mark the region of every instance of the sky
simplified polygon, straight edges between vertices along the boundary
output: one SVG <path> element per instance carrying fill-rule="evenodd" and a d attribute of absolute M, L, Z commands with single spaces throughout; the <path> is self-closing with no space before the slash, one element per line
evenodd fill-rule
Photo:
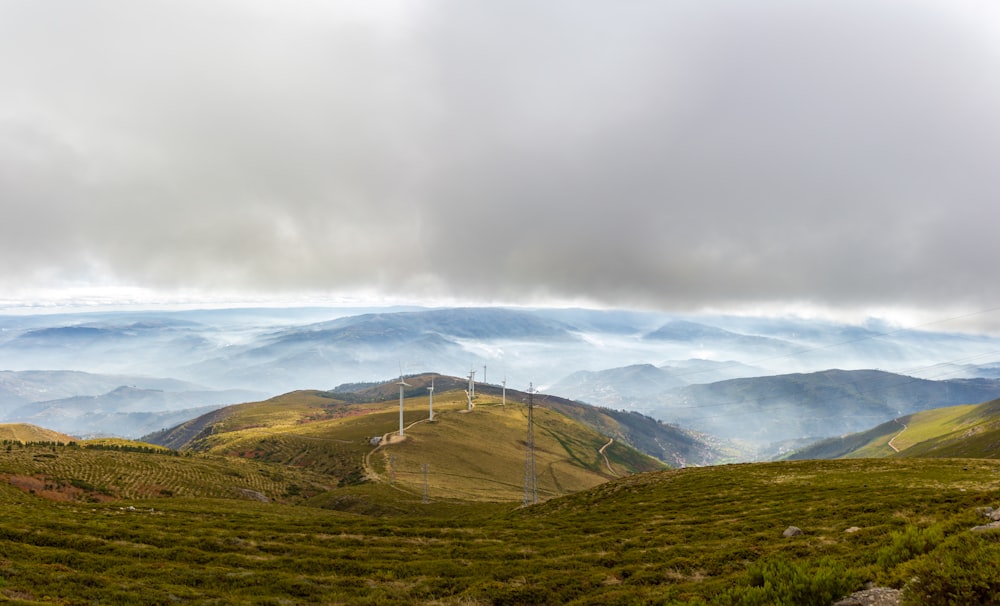
<path fill-rule="evenodd" d="M 898 313 L 931 320 L 969 314 L 984 325 L 1000 326 L 1000 263 L 995 259 L 1000 198 L 1000 6 L 990 0 L 717 0 L 595 1 L 327 0 L 0 0 L 0 302 L 37 304 L 74 299 L 436 301 L 515 304 L 557 303 L 679 311 L 822 310 L 831 313 Z"/>

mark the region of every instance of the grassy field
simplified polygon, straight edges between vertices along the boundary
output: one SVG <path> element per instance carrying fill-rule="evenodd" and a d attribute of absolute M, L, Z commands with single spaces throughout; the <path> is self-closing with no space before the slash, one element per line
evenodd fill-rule
<path fill-rule="evenodd" d="M 310 498 L 288 494 L 291 484 L 311 481 L 295 468 L 230 457 L 172 455 L 32 444 L 0 456 L 2 473 L 67 479 L 86 474 L 93 488 L 57 501 L 7 483 L 0 484 L 0 595 L 13 604 L 647 604 L 826 604 L 868 582 L 899 587 L 909 583 L 917 604 L 985 604 L 968 587 L 1000 592 L 1000 575 L 993 566 L 1000 551 L 997 533 L 972 534 L 968 529 L 984 521 L 977 508 L 1000 505 L 1000 463 L 992 460 L 899 459 L 790 462 L 723 466 L 637 474 L 523 509 L 515 502 L 433 500 L 379 482 L 334 488 Z M 145 495 L 140 480 L 112 481 L 85 468 L 91 467 L 152 478 L 167 490 Z M 928 601 L 926 591 L 944 582 L 934 570 L 949 571 L 953 601 Z M 802 528 L 803 535 L 783 539 L 782 532 L 789 524 Z M 102 495 L 98 482 L 118 493 L 111 499 L 88 497 Z M 265 503 L 237 487 L 275 497 Z"/>
<path fill-rule="evenodd" d="M 526 409 L 483 395 L 469 412 L 463 392 L 435 394 L 436 421 L 428 422 L 425 396 L 405 401 L 405 439 L 398 438 L 398 405 L 391 401 L 347 403 L 326 392 L 301 392 L 220 411 L 185 429 L 192 450 L 178 451 L 130 441 L 1 443 L 0 476 L 0 601 L 24 605 L 417 604 L 466 606 L 516 604 L 683 604 L 823 606 L 868 584 L 903 588 L 906 606 L 1000 604 L 1000 531 L 971 532 L 986 521 L 983 508 L 1000 506 L 1000 460 L 899 458 L 815 460 L 663 470 L 657 462 L 551 409 L 536 408 L 536 465 L 541 503 L 522 508 Z M 963 435 L 993 418 L 989 410 L 977 408 L 926 417 L 928 423 Z M 784 538 L 788 526 L 800 527 L 802 534 Z M 969 438 L 992 435 L 985 427 Z M 926 436 L 916 423 L 912 436 Z"/>
<path fill-rule="evenodd" d="M 434 499 L 517 501 L 523 498 L 526 453 L 527 407 L 512 401 L 504 407 L 499 396 L 478 394 L 474 408 L 469 411 L 465 391 L 453 390 L 435 394 L 435 421 L 430 422 L 426 395 L 404 399 L 404 437 L 399 439 L 399 400 L 347 403 L 326 392 L 296 392 L 267 401 L 233 406 L 223 415 L 212 413 L 212 421 L 184 446 L 185 450 L 282 464 L 327 475 L 339 486 L 367 479 L 390 483 L 395 489 L 422 496 L 425 491 Z M 627 474 L 666 468 L 661 462 L 609 438 L 557 411 L 536 406 L 535 455 L 539 495 L 544 498 L 576 492 Z M 372 439 L 382 440 L 376 448 Z"/>

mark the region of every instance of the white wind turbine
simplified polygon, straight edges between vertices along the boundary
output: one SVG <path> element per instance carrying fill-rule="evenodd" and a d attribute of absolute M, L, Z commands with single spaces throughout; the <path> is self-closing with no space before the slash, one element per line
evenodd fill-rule
<path fill-rule="evenodd" d="M 506 376 L 502 381 L 502 406 L 504 406 L 505 408 L 506 402 Z"/>
<path fill-rule="evenodd" d="M 473 405 L 472 401 L 475 396 L 475 381 L 474 383 L 475 370 L 470 370 L 469 376 L 469 386 L 466 391 L 468 400 L 468 410 L 472 411 Z"/>
<path fill-rule="evenodd" d="M 405 383 L 401 368 L 400 369 L 400 379 L 398 383 L 399 387 L 399 436 L 404 436 L 404 418 L 403 416 L 404 388 L 410 386 L 409 384 Z"/>
<path fill-rule="evenodd" d="M 434 420 L 433 405 L 434 381 L 433 377 L 429 388 L 429 420 L 432 421 Z"/>

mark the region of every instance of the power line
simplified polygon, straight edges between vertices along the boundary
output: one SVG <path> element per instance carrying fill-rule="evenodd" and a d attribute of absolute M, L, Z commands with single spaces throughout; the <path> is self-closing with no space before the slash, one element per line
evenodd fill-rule
<path fill-rule="evenodd" d="M 533 385 L 529 383 L 527 409 L 528 413 L 527 422 L 525 472 L 523 505 L 526 506 L 534 504 L 538 502 L 538 493 L 536 469 L 534 437 L 534 415 L 533 411 L 534 405 L 533 399 L 534 391 Z"/>

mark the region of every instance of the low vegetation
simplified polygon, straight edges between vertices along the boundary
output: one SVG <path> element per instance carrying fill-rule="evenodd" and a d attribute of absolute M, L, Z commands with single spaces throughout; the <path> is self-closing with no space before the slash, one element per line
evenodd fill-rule
<path fill-rule="evenodd" d="M 551 409 L 536 409 L 536 449 L 540 503 L 524 507 L 524 406 L 501 404 L 485 395 L 470 413 L 461 391 L 435 397 L 436 422 L 425 421 L 425 398 L 413 396 L 405 404 L 406 439 L 393 438 L 399 415 L 388 402 L 345 402 L 326 392 L 302 392 L 216 414 L 196 428 L 185 451 L 126 441 L 6 443 L 0 457 L 0 597 L 11 604 L 393 604 L 474 605 L 501 604 L 826 605 L 869 584 L 902 589 L 905 606 L 992 604 L 1000 597 L 1000 530 L 970 530 L 987 522 L 983 513 L 1000 506 L 1000 460 L 899 458 L 791 461 L 670 470 Z M 795 537 L 782 535 L 792 525 L 802 529 Z"/>
<path fill-rule="evenodd" d="M 478 394 L 472 411 L 462 389 L 440 390 L 434 398 L 435 421 L 430 422 L 426 389 L 404 400 L 404 439 L 399 439 L 399 399 L 384 400 L 391 391 L 392 384 L 370 388 L 366 393 L 380 399 L 369 401 L 359 392 L 347 401 L 340 392 L 298 391 L 263 402 L 240 404 L 195 420 L 177 432 L 195 435 L 180 446 L 184 451 L 232 456 L 286 465 L 328 475 L 340 486 L 367 480 L 382 481 L 408 493 L 440 499 L 495 501 L 515 501 L 523 499 L 527 424 L 526 406 L 511 398 L 507 406 L 501 394 Z M 551 407 L 539 406 L 535 410 L 535 455 L 539 495 L 545 498 L 573 493 L 628 474 L 665 468 L 664 464 Z M 162 443 L 176 443 L 169 433 L 153 437 Z M 413 377 L 408 380 L 415 384 L 428 378 Z"/>
<path fill-rule="evenodd" d="M 524 509 L 516 503 L 429 501 L 379 482 L 332 489 L 310 499 L 288 497 L 265 502 L 229 488 L 240 484 L 275 496 L 289 485 L 241 483 L 234 472 L 246 472 L 247 462 L 231 457 L 207 458 L 121 452 L 123 465 L 161 467 L 165 461 L 200 469 L 203 496 L 184 495 L 184 473 L 157 495 L 134 498 L 89 499 L 85 490 L 76 498 L 54 501 L 7 483 L 0 486 L 0 595 L 19 604 L 392 604 L 826 604 L 868 583 L 905 588 L 908 604 L 986 604 L 1000 592 L 1000 576 L 994 566 L 1000 547 L 998 532 L 973 533 L 968 529 L 982 522 L 981 507 L 1000 505 L 1000 463 L 992 461 L 923 460 L 808 461 L 698 468 L 638 474 Z M 32 476 L 60 458 L 99 467 L 109 451 L 35 445 L 22 448 L 15 471 L 5 456 L 3 472 Z M 802 528 L 802 535 L 784 538 L 781 532 L 791 524 Z"/>
<path fill-rule="evenodd" d="M 901 417 L 867 431 L 821 441 L 797 452 L 788 457 L 794 459 L 829 458 L 904 457 L 912 456 L 929 457 L 1000 458 L 1000 399 L 980 404 L 961 405 L 928 410 Z"/>

